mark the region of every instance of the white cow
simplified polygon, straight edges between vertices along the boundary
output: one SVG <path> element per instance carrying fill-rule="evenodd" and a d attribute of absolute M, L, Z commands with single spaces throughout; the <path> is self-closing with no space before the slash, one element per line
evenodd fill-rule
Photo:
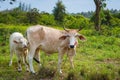
<path fill-rule="evenodd" d="M 58 70 L 61 74 L 62 73 L 61 68 L 62 56 L 63 58 L 64 53 L 68 53 L 67 54 L 69 58 L 72 69 L 74 67 L 73 62 L 73 57 L 76 53 L 76 46 L 78 43 L 77 38 L 79 38 L 81 40 L 85 40 L 85 37 L 83 35 L 79 34 L 78 33 L 79 30 L 71 29 L 73 30 L 67 30 L 64 28 L 66 30 L 59 30 L 48 27 L 47 27 L 40 25 L 35 25 L 37 26 L 32 26 L 27 29 L 27 37 L 30 47 L 29 55 L 28 58 L 29 56 L 29 61 L 30 71 L 33 73 L 35 73 L 32 62 L 34 58 L 38 63 L 40 63 L 39 52 L 39 50 L 41 50 L 48 54 L 52 54 L 53 53 L 58 52 Z"/>
<path fill-rule="evenodd" d="M 18 32 L 15 32 L 11 34 L 10 37 L 9 41 L 10 45 L 10 59 L 9 66 L 13 65 L 12 64 L 12 58 L 14 53 L 16 53 L 18 60 L 18 71 L 22 71 L 21 64 L 21 60 L 23 57 L 23 61 L 26 67 L 27 71 L 29 71 L 28 64 L 26 58 L 27 60 L 28 50 L 28 43 L 26 39 L 24 38 L 22 34 Z"/>

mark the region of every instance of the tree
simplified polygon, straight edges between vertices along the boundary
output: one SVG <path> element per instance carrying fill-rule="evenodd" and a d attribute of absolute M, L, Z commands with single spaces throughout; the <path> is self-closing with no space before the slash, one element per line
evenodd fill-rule
<path fill-rule="evenodd" d="M 101 11 L 106 5 L 105 1 L 107 0 L 94 0 L 94 1 L 96 8 L 95 12 L 95 16 L 94 19 L 95 17 L 94 23 L 95 21 L 95 27 L 96 31 L 100 31 L 101 27 L 101 18 L 100 13 Z"/>
<path fill-rule="evenodd" d="M 39 18 L 39 10 L 36 8 L 31 9 L 28 13 L 27 11 L 27 15 L 26 13 L 27 17 L 28 23 L 33 24 L 38 24 Z"/>
<path fill-rule="evenodd" d="M 64 20 L 64 19 L 66 12 L 65 7 L 62 3 L 62 1 L 58 0 L 57 4 L 56 2 L 56 8 L 55 6 L 53 10 L 53 14 L 54 16 L 56 21 L 61 22 L 65 21 Z"/>
<path fill-rule="evenodd" d="M 103 11 L 104 17 L 101 21 L 101 24 L 104 24 L 110 26 L 111 23 L 110 22 L 112 18 L 112 15 L 109 10 L 105 10 Z"/>

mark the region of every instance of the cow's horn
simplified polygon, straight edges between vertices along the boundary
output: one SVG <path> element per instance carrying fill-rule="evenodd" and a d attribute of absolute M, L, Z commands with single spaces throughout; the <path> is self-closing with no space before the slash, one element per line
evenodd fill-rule
<path fill-rule="evenodd" d="M 63 28 L 63 29 L 68 32 L 68 31 L 65 27 L 64 25 Z"/>

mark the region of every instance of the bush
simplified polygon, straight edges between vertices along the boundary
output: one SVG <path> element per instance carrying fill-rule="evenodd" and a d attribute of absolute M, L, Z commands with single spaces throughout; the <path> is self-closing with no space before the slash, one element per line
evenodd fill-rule
<path fill-rule="evenodd" d="M 64 26 L 65 26 L 71 29 L 78 29 L 79 27 L 88 28 L 89 28 L 89 19 L 86 18 L 80 15 L 76 16 L 71 15 L 67 15 L 65 18 L 64 23 L 63 22 Z"/>
<path fill-rule="evenodd" d="M 8 41 L 10 36 L 13 32 L 19 32 L 23 34 L 25 34 L 26 28 L 28 27 L 22 26 L 15 26 L 9 25 L 5 26 L 7 25 L 3 25 L 1 26 L 0 24 L 0 35 L 1 33 L 0 40 L 2 41 L 0 45 L 2 46 L 3 44 L 3 46 L 7 44 L 6 43 L 10 42 Z"/>
<path fill-rule="evenodd" d="M 118 27 L 114 27 L 116 28 L 112 29 L 112 34 L 119 38 L 120 38 L 120 28 Z"/>

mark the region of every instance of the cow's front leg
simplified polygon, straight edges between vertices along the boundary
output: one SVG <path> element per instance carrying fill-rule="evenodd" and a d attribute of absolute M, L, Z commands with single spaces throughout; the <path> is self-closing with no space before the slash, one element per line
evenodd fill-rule
<path fill-rule="evenodd" d="M 61 73 L 62 73 L 61 66 L 62 60 L 64 53 L 60 51 L 59 50 L 58 57 L 58 72 Z"/>
<path fill-rule="evenodd" d="M 35 48 L 30 48 L 30 50 L 28 56 L 28 61 L 29 59 L 28 63 L 29 61 L 30 73 L 31 71 L 34 75 L 35 72 L 33 66 L 33 57 L 35 52 Z"/>
<path fill-rule="evenodd" d="M 76 53 L 76 50 L 75 49 L 72 49 L 68 50 L 68 55 L 71 67 L 72 68 L 74 68 L 73 59 Z"/>
<path fill-rule="evenodd" d="M 73 59 L 74 56 L 68 55 L 69 56 L 69 60 L 70 62 L 71 68 L 74 68 Z"/>

